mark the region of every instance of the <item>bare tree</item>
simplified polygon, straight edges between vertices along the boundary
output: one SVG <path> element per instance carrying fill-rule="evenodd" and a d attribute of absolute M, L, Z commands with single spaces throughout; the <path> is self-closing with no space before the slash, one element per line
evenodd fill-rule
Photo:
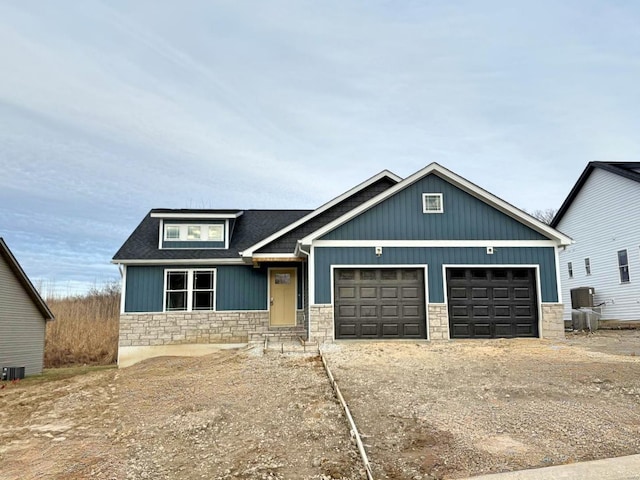
<path fill-rule="evenodd" d="M 549 208 L 545 209 L 537 209 L 531 212 L 524 211 L 535 218 L 548 225 L 551 223 L 556 214 L 558 210 L 553 208 Z"/>

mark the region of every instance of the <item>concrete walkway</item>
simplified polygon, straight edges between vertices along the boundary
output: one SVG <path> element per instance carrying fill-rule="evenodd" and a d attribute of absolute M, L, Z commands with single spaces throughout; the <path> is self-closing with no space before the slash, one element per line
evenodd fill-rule
<path fill-rule="evenodd" d="M 544 480 L 548 479 L 575 480 L 640 480 L 640 455 L 626 456 L 593 461 L 526 470 L 473 477 L 472 480 Z"/>

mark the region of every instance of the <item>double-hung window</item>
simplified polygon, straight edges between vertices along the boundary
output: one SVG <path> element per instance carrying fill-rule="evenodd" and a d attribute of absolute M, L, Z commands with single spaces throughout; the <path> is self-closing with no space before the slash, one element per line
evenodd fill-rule
<path fill-rule="evenodd" d="M 621 283 L 628 283 L 630 280 L 628 259 L 627 250 L 625 249 L 617 252 L 618 259 L 619 277 Z"/>
<path fill-rule="evenodd" d="M 584 259 L 585 269 L 586 276 L 591 275 L 591 270 L 590 257 L 589 259 L 588 257 Z"/>
<path fill-rule="evenodd" d="M 165 286 L 164 305 L 165 311 L 176 311 L 215 310 L 215 299 L 216 269 L 172 269 L 165 271 Z"/>

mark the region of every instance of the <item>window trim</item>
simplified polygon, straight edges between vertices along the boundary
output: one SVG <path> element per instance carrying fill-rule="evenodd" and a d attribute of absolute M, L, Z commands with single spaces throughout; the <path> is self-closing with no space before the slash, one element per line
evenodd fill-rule
<path fill-rule="evenodd" d="M 223 222 L 211 223 L 200 223 L 196 222 L 190 223 L 179 223 L 160 221 L 160 236 L 159 249 L 185 248 L 176 246 L 167 247 L 162 244 L 165 242 L 212 242 L 223 243 L 223 246 L 213 247 L 196 247 L 196 248 L 219 249 L 227 249 L 229 244 L 229 223 L 227 219 Z M 214 239 L 209 238 L 209 227 L 213 226 L 222 228 L 221 237 Z M 190 227 L 200 227 L 200 239 L 189 238 L 188 231 Z M 169 227 L 177 227 L 179 230 L 179 238 L 169 238 L 167 234 Z"/>
<path fill-rule="evenodd" d="M 567 265 L 568 273 L 568 277 L 569 279 L 573 279 L 574 277 L 573 266 L 572 262 L 568 262 Z"/>
<path fill-rule="evenodd" d="M 163 313 L 188 312 L 213 312 L 217 311 L 217 268 L 165 268 L 163 273 L 164 277 L 163 284 Z M 168 274 L 174 272 L 187 272 L 187 281 L 186 292 L 187 296 L 185 310 L 167 310 L 167 298 Z M 213 275 L 213 293 L 212 300 L 213 304 L 211 309 L 193 309 L 193 295 L 195 291 L 209 291 L 209 289 L 203 290 L 204 289 L 194 290 L 194 274 L 197 272 L 211 272 Z"/>
<path fill-rule="evenodd" d="M 442 193 L 432 193 L 426 192 L 428 193 L 422 193 L 422 206 L 423 214 L 436 214 L 444 212 L 443 195 Z M 440 208 L 437 210 L 431 210 L 427 209 L 426 199 L 429 197 L 437 197 L 439 200 L 439 204 Z"/>
<path fill-rule="evenodd" d="M 629 260 L 628 249 L 622 249 L 617 251 L 617 261 L 618 267 L 619 283 L 622 284 L 630 283 L 630 277 Z M 626 258 L 626 264 L 621 264 L 620 259 L 620 255 L 623 251 Z M 626 267 L 626 275 L 627 279 L 623 280 L 622 272 Z"/>

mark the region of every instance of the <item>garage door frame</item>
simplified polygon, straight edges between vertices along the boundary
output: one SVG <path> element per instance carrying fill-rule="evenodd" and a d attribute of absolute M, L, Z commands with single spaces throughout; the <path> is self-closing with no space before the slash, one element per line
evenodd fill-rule
<path fill-rule="evenodd" d="M 336 339 L 335 334 L 336 319 L 335 306 L 335 270 L 340 269 L 423 269 L 424 273 L 424 302 L 426 340 L 430 340 L 428 307 L 429 303 L 428 280 L 428 264 L 332 264 L 330 270 L 331 294 L 331 304 L 333 311 L 333 318 L 331 331 L 332 341 L 351 341 L 343 339 Z M 379 339 L 385 341 L 395 340 L 393 339 Z M 407 341 L 403 339 L 397 339 L 397 341 Z M 416 341 L 415 338 L 410 340 Z"/>
<path fill-rule="evenodd" d="M 449 306 L 447 278 L 447 268 L 466 268 L 489 269 L 533 269 L 536 285 L 535 285 L 537 300 L 538 338 L 541 338 L 542 332 L 542 297 L 540 275 L 540 264 L 442 264 L 442 275 L 444 299 L 445 305 Z M 451 333 L 449 333 L 449 338 L 451 338 Z"/>

